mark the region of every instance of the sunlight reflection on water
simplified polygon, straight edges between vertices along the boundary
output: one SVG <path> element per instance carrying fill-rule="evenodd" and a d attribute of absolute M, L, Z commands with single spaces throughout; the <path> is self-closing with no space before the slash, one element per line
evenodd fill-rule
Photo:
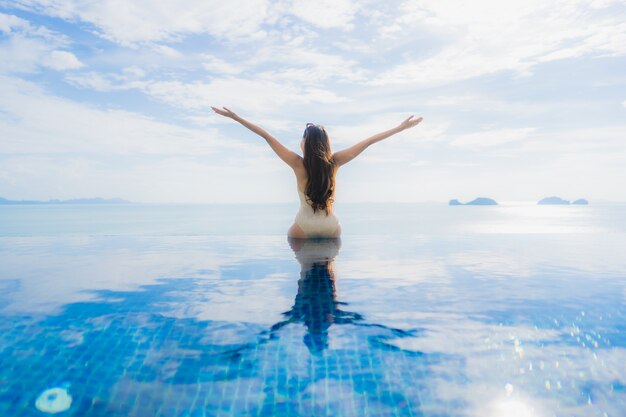
<path fill-rule="evenodd" d="M 598 233 L 607 230 L 594 222 L 597 213 L 585 206 L 552 206 L 524 204 L 509 205 L 503 205 L 496 208 L 501 214 L 499 219 L 488 219 L 468 225 L 467 231 L 475 233 L 490 233 L 513 234 L 524 233 L 535 234 Z"/>

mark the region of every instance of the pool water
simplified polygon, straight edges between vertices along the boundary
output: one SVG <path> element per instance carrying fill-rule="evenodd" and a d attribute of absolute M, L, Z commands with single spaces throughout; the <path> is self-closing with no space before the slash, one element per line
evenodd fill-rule
<path fill-rule="evenodd" d="M 430 204 L 344 207 L 339 213 L 345 236 L 340 240 L 289 241 L 283 234 L 293 217 L 289 207 L 263 208 L 267 221 L 254 221 L 248 207 L 202 206 L 30 206 L 0 207 L 0 416 L 43 416 L 55 413 L 37 406 L 45 400 L 60 407 L 58 416 L 513 416 L 625 416 L 626 410 L 626 204 L 582 207 L 541 207 L 525 205 L 490 207 L 452 207 Z M 56 395 L 40 399 L 51 388 Z"/>

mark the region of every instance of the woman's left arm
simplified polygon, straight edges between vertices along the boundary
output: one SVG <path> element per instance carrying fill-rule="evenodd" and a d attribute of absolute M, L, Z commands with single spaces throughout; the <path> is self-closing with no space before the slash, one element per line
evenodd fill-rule
<path fill-rule="evenodd" d="M 299 160 L 302 158 L 297 154 L 290 150 L 283 145 L 275 138 L 261 127 L 256 125 L 241 117 L 224 106 L 222 110 L 215 107 L 211 107 L 215 113 L 228 117 L 236 121 L 258 135 L 264 138 L 275 153 L 286 163 L 294 169 L 298 166 Z"/>

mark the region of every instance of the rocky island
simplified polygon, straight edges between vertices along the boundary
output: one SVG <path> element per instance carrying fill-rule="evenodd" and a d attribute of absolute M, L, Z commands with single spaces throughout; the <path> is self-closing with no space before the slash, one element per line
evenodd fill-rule
<path fill-rule="evenodd" d="M 578 205 L 588 205 L 588 201 L 585 199 L 578 199 L 570 203 L 570 201 L 561 198 L 556 196 L 552 196 L 550 197 L 546 197 L 542 199 L 537 202 L 538 205 L 571 205 L 569 204 Z"/>
<path fill-rule="evenodd" d="M 491 205 L 498 205 L 498 203 L 494 200 L 490 198 L 483 197 L 479 197 L 467 203 L 461 203 L 459 200 L 455 199 L 450 200 L 449 203 L 450 206 L 469 205 L 476 205 L 480 206 Z"/>
<path fill-rule="evenodd" d="M 572 202 L 571 204 L 576 205 L 587 205 L 589 204 L 587 200 L 580 198 L 582 199 L 578 199 Z"/>
<path fill-rule="evenodd" d="M 552 197 L 546 197 L 542 199 L 537 202 L 538 205 L 568 205 L 570 204 L 569 200 L 565 200 L 559 197 L 555 196 L 550 196 Z"/>

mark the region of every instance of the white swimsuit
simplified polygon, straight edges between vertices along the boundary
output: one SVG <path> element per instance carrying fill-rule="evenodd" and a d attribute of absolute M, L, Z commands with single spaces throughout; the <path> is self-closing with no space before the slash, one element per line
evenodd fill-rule
<path fill-rule="evenodd" d="M 300 227 L 307 237 L 311 238 L 315 237 L 326 238 L 335 236 L 339 223 L 337 216 L 332 211 L 327 214 L 325 210 L 318 210 L 314 212 L 312 207 L 307 201 L 305 194 L 300 190 L 298 188 L 298 192 L 301 204 L 294 222 Z"/>

